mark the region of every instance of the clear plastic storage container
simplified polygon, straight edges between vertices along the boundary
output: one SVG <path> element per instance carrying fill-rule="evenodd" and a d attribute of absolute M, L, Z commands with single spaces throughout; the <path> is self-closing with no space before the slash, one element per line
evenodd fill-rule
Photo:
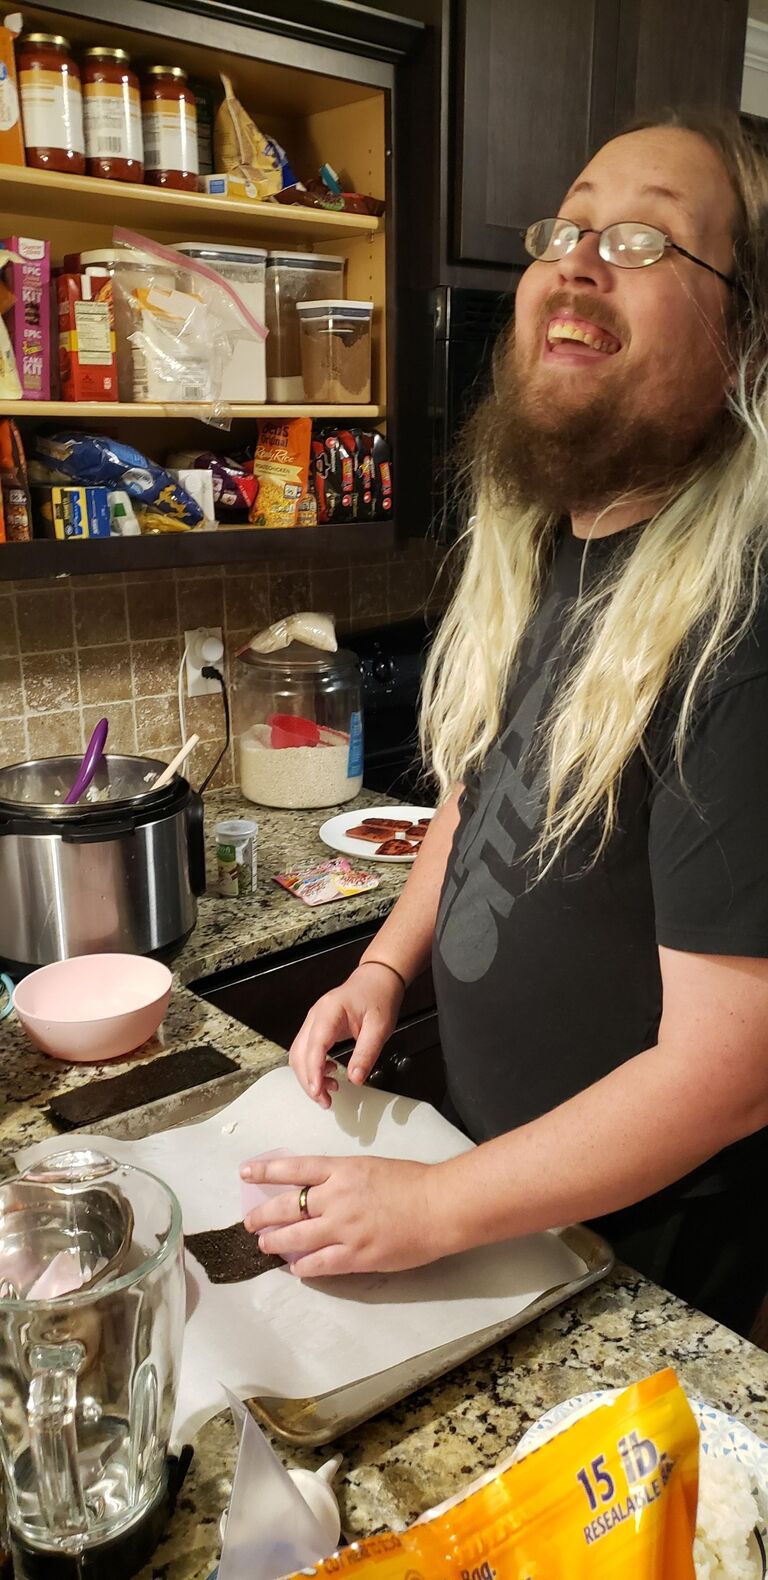
<path fill-rule="evenodd" d="M 363 771 L 363 734 L 360 672 L 355 655 L 343 649 L 331 654 L 295 641 L 285 648 L 267 655 L 248 648 L 237 665 L 235 693 L 235 732 L 237 739 L 240 784 L 245 797 L 258 804 L 290 809 L 334 806 L 350 800 L 361 790 Z"/>
<path fill-rule="evenodd" d="M 302 369 L 297 302 L 342 296 L 344 288 L 344 261 L 343 257 L 289 252 L 270 252 L 267 257 L 266 272 L 266 321 L 269 332 L 266 350 L 268 400 L 275 402 L 301 402 L 305 399 Z"/>
<path fill-rule="evenodd" d="M 319 300 L 298 303 L 304 397 L 307 402 L 346 405 L 367 404 L 371 397 L 371 334 L 373 303 L 338 300 Z"/>
<path fill-rule="evenodd" d="M 253 247 L 197 242 L 178 243 L 176 250 L 216 271 L 229 283 L 246 308 L 261 324 L 265 324 L 265 282 L 266 250 Z M 255 343 L 250 332 L 248 337 L 235 344 L 233 356 L 228 362 L 220 398 L 227 401 L 265 402 L 267 392 L 265 342 Z"/>

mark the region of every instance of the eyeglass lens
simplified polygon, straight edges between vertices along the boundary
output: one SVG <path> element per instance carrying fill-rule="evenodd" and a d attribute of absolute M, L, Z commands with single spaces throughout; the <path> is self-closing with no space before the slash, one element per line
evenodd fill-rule
<path fill-rule="evenodd" d="M 635 268 L 643 267 L 659 260 L 665 251 L 666 239 L 662 231 L 634 222 L 618 222 L 604 229 L 599 236 L 599 253 L 604 260 L 620 267 Z M 579 227 L 574 223 L 557 218 L 536 222 L 526 231 L 525 244 L 530 256 L 542 261 L 556 261 L 571 252 L 579 241 Z"/>

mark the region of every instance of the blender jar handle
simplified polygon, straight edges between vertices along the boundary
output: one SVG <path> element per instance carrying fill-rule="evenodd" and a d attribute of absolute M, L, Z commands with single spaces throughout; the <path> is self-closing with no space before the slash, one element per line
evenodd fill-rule
<path fill-rule="evenodd" d="M 75 1369 L 53 1365 L 34 1372 L 30 1381 L 27 1414 L 32 1459 L 35 1470 L 41 1511 L 49 1531 L 56 1536 L 86 1534 L 88 1527 L 88 1519 L 79 1470 L 76 1419 L 77 1395 L 77 1374 Z"/>

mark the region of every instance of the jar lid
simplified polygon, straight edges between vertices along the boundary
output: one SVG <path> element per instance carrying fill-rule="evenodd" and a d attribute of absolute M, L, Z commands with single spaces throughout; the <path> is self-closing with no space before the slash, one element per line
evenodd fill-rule
<path fill-rule="evenodd" d="M 118 250 L 111 248 L 99 248 L 80 252 L 79 257 L 81 268 L 102 264 L 107 267 L 115 265 L 120 257 Z"/>
<path fill-rule="evenodd" d="M 177 66 L 154 65 L 147 68 L 145 74 L 148 76 L 170 76 L 177 79 L 187 80 L 187 71 Z"/>
<path fill-rule="evenodd" d="M 267 255 L 267 267 L 272 268 L 284 265 L 290 267 L 295 266 L 326 271 L 332 268 L 343 267 L 345 260 L 341 255 L 325 255 L 286 251 L 269 251 Z"/>
<path fill-rule="evenodd" d="M 20 47 L 31 44 L 45 44 L 52 45 L 70 50 L 70 41 L 62 35 L 56 35 L 39 32 L 34 32 L 22 36 L 19 42 Z"/>
<path fill-rule="evenodd" d="M 248 647 L 240 656 L 240 661 L 251 667 L 274 673 L 278 670 L 304 674 L 331 675 L 341 670 L 359 671 L 359 660 L 351 650 L 340 649 L 332 654 L 294 640 L 287 647 L 265 654 Z"/>
<path fill-rule="evenodd" d="M 250 259 L 259 264 L 267 257 L 266 250 L 258 247 L 226 244 L 218 244 L 211 242 L 190 242 L 174 243 L 174 250 L 201 260 L 209 260 L 231 261 L 246 265 Z"/>
<path fill-rule="evenodd" d="M 331 317 L 371 318 L 373 310 L 373 303 L 369 301 L 358 301 L 338 299 L 302 301 L 296 303 L 296 310 L 303 317 Z"/>
<path fill-rule="evenodd" d="M 126 51 L 121 48 L 108 46 L 95 46 L 87 49 L 84 53 L 86 59 L 108 58 L 121 62 L 130 63 L 130 57 Z"/>

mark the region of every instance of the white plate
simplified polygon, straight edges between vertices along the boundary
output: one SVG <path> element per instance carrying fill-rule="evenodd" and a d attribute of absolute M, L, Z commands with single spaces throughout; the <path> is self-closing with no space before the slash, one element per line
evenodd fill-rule
<path fill-rule="evenodd" d="M 360 860 L 392 864 L 406 864 L 414 861 L 416 852 L 407 856 L 376 856 L 376 846 L 371 842 L 347 837 L 346 830 L 361 824 L 365 818 L 374 817 L 403 819 L 408 818 L 413 824 L 423 817 L 433 818 L 434 808 L 410 805 L 402 806 L 381 805 L 366 807 L 340 814 L 326 821 L 319 830 L 320 838 L 332 849 Z"/>
<path fill-rule="evenodd" d="M 737 1419 L 694 1397 L 688 1398 L 699 1428 L 701 1452 L 714 1458 L 734 1458 L 750 1472 L 757 1495 L 756 1505 L 763 1527 L 768 1520 L 768 1445 L 761 1440 L 744 1424 Z M 621 1390 L 596 1390 L 581 1394 L 559 1404 L 539 1418 L 526 1432 L 517 1446 L 514 1457 L 519 1458 L 548 1441 L 562 1428 L 591 1413 L 594 1409 L 615 1399 Z M 755 1548 L 755 1557 L 760 1556 Z"/>

